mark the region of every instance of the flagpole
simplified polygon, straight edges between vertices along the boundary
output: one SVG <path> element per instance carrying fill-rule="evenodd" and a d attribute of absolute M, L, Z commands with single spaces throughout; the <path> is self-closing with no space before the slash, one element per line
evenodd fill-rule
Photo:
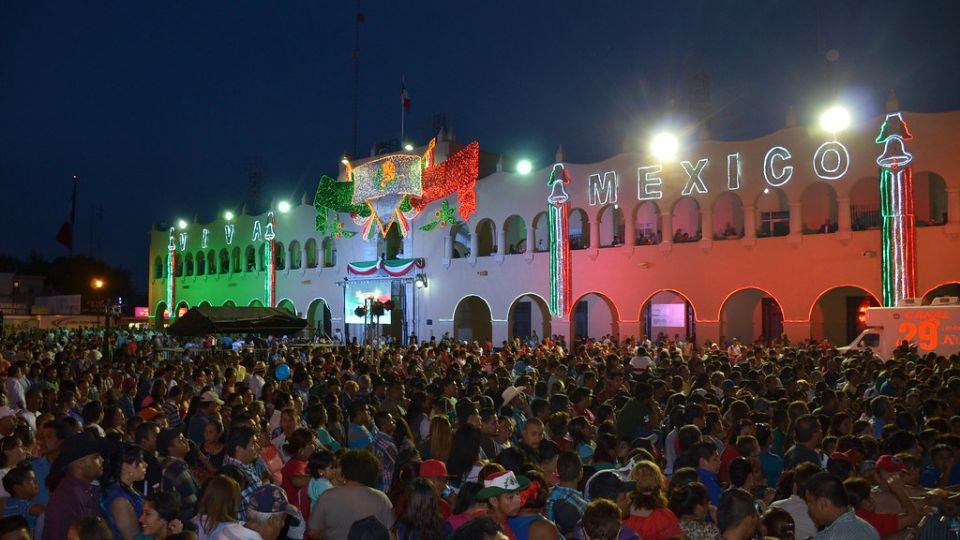
<path fill-rule="evenodd" d="M 401 150 L 404 146 L 405 117 L 405 111 L 406 109 L 404 101 L 405 97 L 405 76 L 402 76 L 402 84 L 401 107 L 401 130 L 399 144 Z"/>

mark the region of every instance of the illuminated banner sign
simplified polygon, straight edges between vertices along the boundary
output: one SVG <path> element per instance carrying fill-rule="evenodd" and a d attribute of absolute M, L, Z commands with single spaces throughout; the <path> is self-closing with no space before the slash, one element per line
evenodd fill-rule
<path fill-rule="evenodd" d="M 840 141 L 826 141 L 818 147 L 812 158 L 812 172 L 818 178 L 831 181 L 840 180 L 849 171 L 851 160 L 848 149 Z M 762 173 L 767 186 L 782 187 L 793 178 L 795 170 L 795 158 L 785 146 L 774 146 L 766 152 L 762 165 Z M 590 174 L 587 182 L 589 206 L 612 204 L 618 201 L 620 183 L 616 170 Z M 681 192 L 682 196 L 710 193 L 707 181 L 710 175 L 711 161 L 707 157 L 696 161 L 684 160 L 679 163 L 685 177 Z M 663 167 L 658 164 L 638 166 L 636 174 L 637 197 L 638 201 L 662 199 Z M 739 153 L 726 155 L 726 191 L 740 190 L 742 174 L 742 159 Z"/>

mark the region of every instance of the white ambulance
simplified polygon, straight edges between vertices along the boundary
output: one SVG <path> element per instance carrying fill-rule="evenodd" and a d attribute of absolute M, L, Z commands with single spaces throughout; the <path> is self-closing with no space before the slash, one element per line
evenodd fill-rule
<path fill-rule="evenodd" d="M 921 356 L 931 352 L 946 356 L 960 351 L 960 297 L 941 297 L 935 299 L 928 305 L 922 305 L 920 299 L 906 299 L 897 307 L 876 307 L 866 309 L 866 329 L 847 346 L 838 349 L 842 352 L 852 349 L 870 349 L 884 359 L 890 358 L 896 347 L 906 340 Z"/>

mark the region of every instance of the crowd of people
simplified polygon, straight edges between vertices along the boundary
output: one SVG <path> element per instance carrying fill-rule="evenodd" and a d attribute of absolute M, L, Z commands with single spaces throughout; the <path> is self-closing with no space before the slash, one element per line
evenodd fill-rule
<path fill-rule="evenodd" d="M 960 367 L 957 356 L 919 355 L 905 344 L 889 359 L 865 351 L 840 352 L 823 343 L 734 346 L 606 338 L 567 344 L 562 337 L 494 344 L 436 340 L 376 348 L 351 345 L 296 346 L 282 338 L 219 336 L 180 342 L 162 333 L 87 329 L 25 332 L 6 336 L 0 348 L 3 393 L 0 399 L 0 540 L 182 540 L 288 539 L 357 540 L 554 540 L 686 540 L 940 538 L 960 536 L 955 486 L 960 484 Z"/>

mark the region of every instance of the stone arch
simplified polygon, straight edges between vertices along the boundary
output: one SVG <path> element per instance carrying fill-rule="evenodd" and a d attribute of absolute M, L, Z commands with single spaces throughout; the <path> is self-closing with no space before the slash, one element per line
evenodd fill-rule
<path fill-rule="evenodd" d="M 283 242 L 275 241 L 273 245 L 274 253 L 274 268 L 277 270 L 286 270 L 286 252 Z"/>
<path fill-rule="evenodd" d="M 326 300 L 322 298 L 315 298 L 309 305 L 307 312 L 307 317 L 310 330 L 307 332 L 311 335 L 330 337 L 332 336 L 332 313 Z"/>
<path fill-rule="evenodd" d="M 318 258 L 317 243 L 314 238 L 310 238 L 305 242 L 306 262 L 306 267 L 310 269 L 318 267 Z"/>
<path fill-rule="evenodd" d="M 209 301 L 205 300 L 204 300 L 200 302 L 197 307 L 211 307 L 211 303 Z"/>
<path fill-rule="evenodd" d="M 744 234 L 744 209 L 742 200 L 738 194 L 734 192 L 728 191 L 721 194 L 714 199 L 712 207 L 712 231 L 714 240 L 722 240 L 742 238 Z"/>
<path fill-rule="evenodd" d="M 506 254 L 520 254 L 526 252 L 527 242 L 527 233 L 525 222 L 521 216 L 515 214 L 508 217 L 504 222 L 503 227 L 506 244 L 503 249 Z"/>
<path fill-rule="evenodd" d="M 207 275 L 214 275 L 218 274 L 217 261 L 216 252 L 212 249 L 207 252 Z"/>
<path fill-rule="evenodd" d="M 276 307 L 279 309 L 283 309 L 294 315 L 298 315 L 296 307 L 292 300 L 288 299 L 289 298 L 284 298 L 277 303 Z"/>
<path fill-rule="evenodd" d="M 197 252 L 195 257 L 196 275 L 202 276 L 207 274 L 207 269 L 206 258 L 205 254 L 202 250 Z"/>
<path fill-rule="evenodd" d="M 233 273 L 239 273 L 243 271 L 243 268 L 241 260 L 240 246 L 235 246 L 232 251 Z"/>
<path fill-rule="evenodd" d="M 811 306 L 809 314 L 811 338 L 818 341 L 826 340 L 835 346 L 841 346 L 850 343 L 865 327 L 865 320 L 860 320 L 861 308 L 881 306 L 876 295 L 864 288 L 856 285 L 842 285 L 829 288 L 821 293 Z"/>
<path fill-rule="evenodd" d="M 244 271 L 249 272 L 254 272 L 257 268 L 257 251 L 255 247 L 251 244 L 246 246 L 245 250 L 244 265 Z"/>
<path fill-rule="evenodd" d="M 512 301 L 508 310 L 507 318 L 508 328 L 508 340 L 516 338 L 526 339 L 535 335 L 541 340 L 552 335 L 552 320 L 546 300 L 534 293 L 526 293 L 519 296 Z"/>
<path fill-rule="evenodd" d="M 323 259 L 323 267 L 328 268 L 337 266 L 337 252 L 334 237 L 332 236 L 328 236 L 323 239 L 321 246 Z"/>
<path fill-rule="evenodd" d="M 165 321 L 168 319 L 170 314 L 167 306 L 166 302 L 162 301 L 157 304 L 157 305 L 154 311 L 154 326 L 161 328 L 165 325 Z"/>
<path fill-rule="evenodd" d="M 819 234 L 836 232 L 838 225 L 838 203 L 836 190 L 832 185 L 826 182 L 813 182 L 801 193 L 801 221 L 804 234 Z"/>
<path fill-rule="evenodd" d="M 581 338 L 600 338 L 609 334 L 618 337 L 620 316 L 615 303 L 603 293 L 591 291 L 583 294 L 572 303 L 570 318 L 570 327 L 571 343 Z"/>
<path fill-rule="evenodd" d="M 923 296 L 923 304 L 930 304 L 934 298 L 946 296 L 956 297 L 960 297 L 960 281 L 954 281 L 950 282 L 942 283 L 928 290 Z"/>
<path fill-rule="evenodd" d="M 698 241 L 702 236 L 702 228 L 700 207 L 697 199 L 691 196 L 685 196 L 678 199 L 674 204 L 672 208 L 672 238 L 674 243 L 680 243 Z"/>
<path fill-rule="evenodd" d="M 757 197 L 755 202 L 756 214 L 756 223 L 758 227 L 757 237 L 785 236 L 790 233 L 790 208 L 787 195 L 782 189 L 775 187 L 766 187 Z"/>
<path fill-rule="evenodd" d="M 302 265 L 302 251 L 299 242 L 295 240 L 290 242 L 288 249 L 289 253 L 288 259 L 289 263 L 289 268 L 292 270 L 300 269 Z"/>
<path fill-rule="evenodd" d="M 497 252 L 497 241 L 496 226 L 492 219 L 484 218 L 477 223 L 474 233 L 476 235 L 477 257 L 481 257 L 493 255 Z"/>
<path fill-rule="evenodd" d="M 189 304 L 185 301 L 179 301 L 177 305 L 176 309 L 174 313 L 175 318 L 179 318 L 189 310 L 190 308 Z"/>
<path fill-rule="evenodd" d="M 880 205 L 880 183 L 879 176 L 859 178 L 851 185 L 849 198 L 851 210 L 851 228 L 855 231 L 862 230 L 879 229 L 882 225 L 883 220 Z"/>
<path fill-rule="evenodd" d="M 655 201 L 650 200 L 641 202 L 633 209 L 634 217 L 635 241 L 636 245 L 640 245 L 659 244 L 662 240 L 661 214 L 659 206 Z"/>
<path fill-rule="evenodd" d="M 184 265 L 183 257 L 179 256 L 176 256 L 175 251 L 168 255 L 174 257 L 174 262 L 173 267 L 174 273 L 174 277 L 183 277 Z"/>
<path fill-rule="evenodd" d="M 161 279 L 165 277 L 165 267 L 164 262 L 162 257 L 158 256 L 154 260 L 153 271 L 153 275 L 154 279 Z"/>
<path fill-rule="evenodd" d="M 185 274 L 183 275 L 189 276 L 193 276 L 195 268 L 194 267 L 194 257 L 192 253 L 188 252 L 184 257 L 184 266 Z"/>
<path fill-rule="evenodd" d="M 222 248 L 219 253 L 219 274 L 225 274 L 230 273 L 231 269 L 231 261 L 229 252 L 226 248 Z M 239 263 L 239 256 L 237 256 L 237 263 Z"/>
<path fill-rule="evenodd" d="M 661 332 L 671 339 L 676 335 L 685 340 L 696 340 L 696 309 L 688 296 L 674 289 L 660 289 L 651 293 L 641 305 L 639 319 L 641 335 L 654 339 Z"/>
<path fill-rule="evenodd" d="M 254 268 L 255 271 L 261 271 L 261 272 L 265 270 L 266 259 L 265 254 L 267 242 L 262 242 L 256 252 Z"/>
<path fill-rule="evenodd" d="M 770 293 L 762 289 L 754 287 L 745 287 L 729 293 L 722 303 L 719 313 L 720 327 L 720 343 L 725 346 L 735 338 L 739 339 L 741 343 L 747 345 L 762 337 L 765 344 L 769 344 L 772 340 L 778 338 L 783 332 L 783 312 L 781 303 Z"/>
<path fill-rule="evenodd" d="M 917 226 L 925 226 L 942 225 L 946 223 L 948 210 L 947 203 L 946 183 L 943 177 L 933 172 L 914 173 L 914 187 L 915 217 Z"/>
<path fill-rule="evenodd" d="M 453 337 L 458 341 L 477 341 L 481 344 L 492 339 L 492 312 L 486 300 L 479 296 L 469 295 L 460 299 L 456 306 L 453 319 Z"/>
<path fill-rule="evenodd" d="M 468 223 L 464 222 L 460 222 L 450 229 L 452 253 L 451 251 L 451 258 L 465 258 L 470 256 L 470 252 L 472 240 L 472 234 Z"/>
<path fill-rule="evenodd" d="M 234 301 L 232 300 L 227 300 L 223 302 L 223 307 L 236 307 L 236 305 Z"/>
<path fill-rule="evenodd" d="M 534 244 L 534 252 L 545 252 L 549 250 L 549 221 L 547 211 L 536 214 L 532 222 L 532 229 Z"/>
<path fill-rule="evenodd" d="M 249 302 L 248 306 L 251 307 L 264 307 L 264 306 L 263 302 L 259 299 L 253 299 Z"/>
<path fill-rule="evenodd" d="M 571 250 L 585 249 L 591 246 L 589 215 L 582 209 L 578 208 L 570 209 L 568 220 L 568 225 L 569 244 Z"/>
<path fill-rule="evenodd" d="M 606 247 L 619 246 L 623 244 L 625 232 L 625 224 L 622 210 L 618 204 L 610 204 L 602 206 L 597 215 L 598 225 L 600 240 L 600 247 Z"/>

